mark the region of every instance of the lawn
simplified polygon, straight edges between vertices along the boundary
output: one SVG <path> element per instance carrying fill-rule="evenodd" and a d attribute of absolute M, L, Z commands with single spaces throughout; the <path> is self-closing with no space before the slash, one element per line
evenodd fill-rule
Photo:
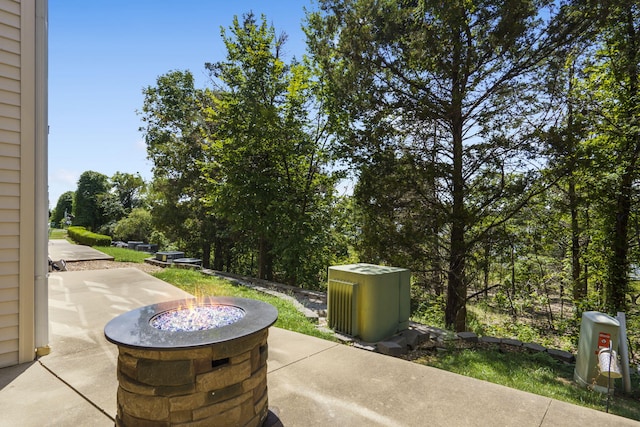
<path fill-rule="evenodd" d="M 559 362 L 545 353 L 503 352 L 496 348 L 484 349 L 456 349 L 452 348 L 445 351 L 432 351 L 413 361 L 422 364 L 531 393 L 598 410 L 605 411 L 607 407 L 606 395 L 578 387 L 573 381 L 574 365 Z M 613 396 L 609 402 L 609 413 L 640 421 L 640 403 L 637 398 L 640 392 L 636 387 L 631 396 Z M 632 378 L 632 383 L 638 384 L 640 379 L 636 373 Z M 618 390 L 622 387 L 618 379 Z"/>
<path fill-rule="evenodd" d="M 124 262 L 143 263 L 145 259 L 151 257 L 150 253 L 145 252 L 137 251 L 125 248 L 120 248 L 111 246 L 107 247 L 101 246 L 95 246 L 94 248 L 104 253 L 113 257 L 115 261 L 120 262 Z"/>
<path fill-rule="evenodd" d="M 334 335 L 322 331 L 316 328 L 316 324 L 308 319 L 297 310 L 295 306 L 286 300 L 235 284 L 229 281 L 216 277 L 205 275 L 198 271 L 174 268 L 167 268 L 152 275 L 175 286 L 195 296 L 230 296 L 247 298 L 264 301 L 274 306 L 278 311 L 278 319 L 274 326 L 285 329 L 329 340 L 335 341 Z"/>
<path fill-rule="evenodd" d="M 62 229 L 52 228 L 54 229 L 49 229 L 49 239 L 66 239 L 67 237 L 67 233 L 66 229 Z"/>

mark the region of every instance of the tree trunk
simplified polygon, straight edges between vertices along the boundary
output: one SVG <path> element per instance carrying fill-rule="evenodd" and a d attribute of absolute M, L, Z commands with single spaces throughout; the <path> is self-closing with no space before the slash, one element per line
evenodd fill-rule
<path fill-rule="evenodd" d="M 606 290 L 606 307 L 613 313 L 620 311 L 626 311 L 626 296 L 628 288 L 628 254 L 629 250 L 628 229 L 632 203 L 633 184 L 637 174 L 636 167 L 640 153 L 640 132 L 631 128 L 630 133 L 626 135 L 627 145 L 625 152 L 628 152 L 627 162 L 617 195 L 613 234 L 612 239 L 613 253 L 609 263 L 609 279 Z M 628 115 L 626 123 L 633 123 L 637 122 L 638 88 L 639 79 L 638 64 L 638 46 L 639 42 L 632 8 L 629 4 L 624 11 L 626 36 L 625 46 L 624 70 L 627 74 L 628 82 L 627 96 L 631 104 L 626 110 Z"/>
<path fill-rule="evenodd" d="M 569 178 L 569 202 L 571 217 L 572 251 L 572 273 L 573 299 L 575 303 L 583 299 L 587 294 L 586 281 L 581 281 L 580 248 L 580 232 L 578 218 L 578 205 L 575 187 L 575 180 L 572 174 Z"/>
<path fill-rule="evenodd" d="M 210 268 L 211 249 L 211 245 L 210 241 L 207 240 L 202 243 L 202 267 L 207 269 Z"/>
<path fill-rule="evenodd" d="M 612 313 L 620 311 L 626 311 L 626 296 L 628 285 L 628 262 L 627 258 L 629 247 L 627 235 L 628 229 L 629 218 L 631 207 L 631 172 L 627 171 L 623 177 L 623 181 L 617 199 L 612 240 L 613 251 L 609 263 L 609 279 L 606 288 L 606 307 Z"/>
<path fill-rule="evenodd" d="M 466 331 L 466 291 L 465 268 L 466 248 L 465 235 L 466 219 L 464 201 L 463 151 L 462 134 L 462 115 L 459 109 L 452 124 L 453 144 L 453 168 L 452 172 L 453 200 L 451 220 L 450 253 L 449 263 L 447 304 L 445 310 L 445 322 L 448 327 L 452 327 L 458 332 Z"/>
<path fill-rule="evenodd" d="M 491 242 L 487 239 L 484 244 L 484 260 L 482 266 L 483 273 L 483 277 L 484 297 L 488 298 L 489 281 L 490 269 L 490 264 Z"/>
<path fill-rule="evenodd" d="M 214 241 L 213 262 L 213 266 L 214 270 L 220 271 L 224 271 L 224 262 L 225 258 L 224 253 L 224 246 L 223 239 L 217 237 Z M 226 266 L 229 268 L 229 265 Z"/>
<path fill-rule="evenodd" d="M 258 271 L 258 275 L 260 279 L 273 280 L 273 256 L 271 252 L 271 245 L 265 237 L 261 237 L 259 241 L 259 248 Z"/>
<path fill-rule="evenodd" d="M 576 192 L 575 172 L 576 166 L 576 149 L 573 101 L 571 97 L 568 104 L 567 121 L 567 144 L 570 151 L 570 167 L 568 179 L 568 190 L 569 208 L 571 216 L 571 225 L 572 245 L 571 249 L 572 257 L 572 283 L 573 301 L 577 302 L 585 298 L 587 294 L 586 282 L 581 282 L 580 278 L 581 274 L 580 257 L 580 230 L 578 218 L 578 198 Z M 575 70 L 574 71 L 575 62 L 571 64 L 569 79 L 569 85 L 568 92 L 572 96 Z"/>

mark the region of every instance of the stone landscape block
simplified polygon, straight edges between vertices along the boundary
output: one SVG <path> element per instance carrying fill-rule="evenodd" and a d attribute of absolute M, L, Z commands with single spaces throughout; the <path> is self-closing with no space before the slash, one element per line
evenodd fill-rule
<path fill-rule="evenodd" d="M 459 338 L 466 342 L 470 342 L 474 343 L 478 342 L 478 336 L 473 332 L 460 332 L 456 334 Z"/>
<path fill-rule="evenodd" d="M 479 338 L 479 340 L 480 342 L 490 344 L 496 344 L 496 345 L 500 344 L 501 340 L 501 339 L 495 337 L 489 336 L 483 336 Z"/>
<path fill-rule="evenodd" d="M 401 332 L 402 337 L 404 337 L 409 348 L 412 350 L 418 347 L 422 343 L 428 339 L 428 334 L 411 329 L 409 329 Z"/>
<path fill-rule="evenodd" d="M 507 345 L 515 347 L 522 347 L 523 343 L 519 340 L 515 339 L 511 339 L 505 338 L 506 339 L 501 339 L 501 344 Z"/>
<path fill-rule="evenodd" d="M 526 343 L 522 346 L 525 348 L 529 351 L 533 353 L 538 352 L 544 352 L 547 350 L 546 347 L 536 343 Z"/>
<path fill-rule="evenodd" d="M 407 345 L 403 346 L 394 341 L 383 341 L 377 343 L 377 349 L 380 353 L 392 356 L 398 356 L 403 355 L 407 353 Z"/>
<path fill-rule="evenodd" d="M 552 349 L 548 349 L 547 352 L 548 353 L 554 358 L 563 362 L 568 363 L 574 363 L 575 361 L 575 357 L 572 353 L 562 350 Z"/>
<path fill-rule="evenodd" d="M 395 335 L 388 340 L 391 341 L 395 342 L 400 346 L 404 348 L 407 348 L 407 341 L 405 337 L 401 335 Z"/>

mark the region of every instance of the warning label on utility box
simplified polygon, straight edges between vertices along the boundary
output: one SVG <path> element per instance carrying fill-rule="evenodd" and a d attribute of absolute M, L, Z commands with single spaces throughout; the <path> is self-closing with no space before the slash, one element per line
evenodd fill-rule
<path fill-rule="evenodd" d="M 611 339 L 611 335 L 609 333 L 601 332 L 599 333 L 598 342 L 598 347 L 595 353 L 598 354 L 601 349 L 606 348 L 610 348 Z"/>

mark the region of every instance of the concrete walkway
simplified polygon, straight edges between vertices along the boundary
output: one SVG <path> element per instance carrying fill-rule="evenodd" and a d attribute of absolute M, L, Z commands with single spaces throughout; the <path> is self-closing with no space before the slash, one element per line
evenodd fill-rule
<path fill-rule="evenodd" d="M 284 426 L 511 426 L 639 426 L 637 422 L 627 419 L 382 355 L 272 327 L 270 331 L 268 365 L 269 407 Z M 51 354 L 33 363 L 0 369 L 0 426 L 113 426 L 116 410 L 116 346 L 106 341 L 103 334 L 104 325 L 119 314 L 149 304 L 183 298 L 190 295 L 134 268 L 118 269 L 51 273 L 49 278 Z"/>
<path fill-rule="evenodd" d="M 66 240 L 62 239 L 50 239 L 48 245 L 48 250 L 49 256 L 53 261 L 57 261 L 61 259 L 67 262 L 101 260 L 113 260 L 114 258 L 99 251 L 89 246 L 73 244 Z"/>

